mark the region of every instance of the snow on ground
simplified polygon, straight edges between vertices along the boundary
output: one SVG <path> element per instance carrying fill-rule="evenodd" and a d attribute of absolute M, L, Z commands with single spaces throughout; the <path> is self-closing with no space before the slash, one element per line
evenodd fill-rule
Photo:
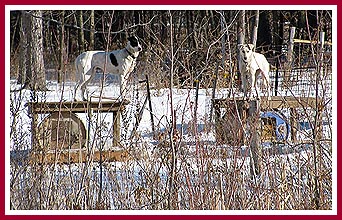
<path fill-rule="evenodd" d="M 215 131 L 204 129 L 209 119 L 211 100 L 211 90 L 200 89 L 198 97 L 197 118 L 198 139 L 203 143 L 199 151 L 196 143 L 196 138 L 189 133 L 195 115 L 195 90 L 185 89 L 173 89 L 172 94 L 173 107 L 176 111 L 176 123 L 179 130 L 183 129 L 182 143 L 185 150 L 184 155 L 180 152 L 177 167 L 183 166 L 187 170 L 191 171 L 191 179 L 195 184 L 204 165 L 215 170 L 215 175 L 223 175 L 221 173 L 235 173 L 238 168 L 242 171 L 243 175 L 249 175 L 250 167 L 249 146 L 238 147 L 225 145 L 218 146 L 215 142 Z M 167 185 L 167 179 L 170 171 L 165 162 L 150 157 L 157 155 L 156 151 L 158 142 L 151 134 L 152 129 L 148 103 L 144 110 L 138 129 L 140 136 L 137 152 L 147 161 L 135 161 L 127 163 L 119 162 L 104 166 L 103 170 L 96 164 L 88 170 L 94 178 L 103 177 L 103 190 L 113 195 L 110 209 L 120 209 L 116 201 L 117 195 L 128 195 L 132 197 L 134 189 L 138 187 L 144 187 L 145 172 L 149 172 L 150 176 L 156 175 L 160 177 L 160 189 Z M 31 121 L 27 109 L 26 103 L 32 100 L 33 95 L 39 101 L 72 101 L 75 83 L 69 82 L 60 85 L 50 80 L 47 84 L 49 91 L 36 94 L 25 89 L 18 92 L 11 92 L 10 96 L 11 104 L 11 125 L 15 125 L 15 130 L 11 137 L 11 150 L 19 146 L 31 147 Z M 266 159 L 265 164 L 283 165 L 288 170 L 295 173 L 305 165 L 312 156 L 312 150 L 305 146 L 299 146 L 295 149 L 282 145 L 277 148 L 279 154 L 270 154 Z M 152 110 L 157 131 L 165 132 L 170 125 L 171 117 L 171 104 L 170 89 L 151 90 Z M 129 124 L 128 138 L 135 122 L 135 115 L 142 106 L 146 97 L 146 92 L 142 86 L 138 91 L 136 84 L 131 90 L 130 104 L 125 108 Z M 112 115 L 105 113 L 91 119 L 92 125 L 85 114 L 77 114 L 86 127 L 90 124 L 91 130 L 90 135 L 92 140 L 95 135 L 96 122 L 101 125 L 102 132 L 107 129 L 109 135 L 112 121 Z M 221 152 L 221 150 L 235 156 L 230 159 L 216 158 L 215 155 L 203 164 L 195 155 L 200 151 L 215 152 Z M 103 88 L 102 97 L 118 97 L 120 92 L 117 84 L 106 84 Z M 98 84 L 92 84 L 87 87 L 92 95 L 99 97 L 101 90 Z M 71 165 L 71 170 L 76 180 L 80 178 L 79 165 Z M 112 180 L 113 170 L 115 170 L 117 182 L 123 186 L 116 190 Z M 220 89 L 217 93 L 217 98 L 227 97 L 228 90 Z M 104 138 L 105 147 L 111 147 L 111 135 Z M 20 88 L 13 79 L 11 83 L 11 90 Z M 68 173 L 58 171 L 56 178 L 61 178 Z M 267 178 L 272 178 L 266 175 L 263 182 L 270 184 Z M 305 185 L 308 180 L 304 178 L 296 181 L 303 181 Z M 124 179 L 132 174 L 133 179 Z M 43 120 L 46 115 L 42 115 L 39 120 Z M 123 134 L 124 132 L 123 123 L 121 123 Z M 327 159 L 327 167 L 331 167 Z M 222 169 L 230 169 L 223 172 Z M 236 92 L 237 96 L 242 95 Z M 146 147 L 145 151 L 140 150 Z M 253 189 L 248 189 L 252 193 Z"/>
<path fill-rule="evenodd" d="M 178 130 L 182 130 L 184 140 L 190 137 L 188 134 L 190 129 L 194 129 L 194 124 L 197 124 L 196 128 L 201 136 L 201 140 L 215 141 L 214 135 L 214 131 L 202 132 L 209 121 L 212 93 L 211 89 L 200 89 L 198 93 L 198 100 L 197 111 L 195 104 L 196 89 L 173 89 L 172 94 L 172 98 L 173 108 L 176 113 L 176 125 Z M 33 95 L 36 101 L 42 102 L 47 101 L 69 101 L 73 100 L 75 88 L 75 82 L 67 82 L 60 84 L 54 81 L 47 81 L 48 92 L 38 92 L 34 93 L 27 90 L 22 90 L 19 92 L 10 92 L 10 98 L 14 108 L 18 111 L 15 115 L 20 114 L 19 121 L 16 121 L 17 128 L 22 129 L 22 133 L 30 130 L 30 119 L 26 110 L 27 106 L 25 105 L 28 101 L 32 101 Z M 165 131 L 165 129 L 170 127 L 171 115 L 171 98 L 169 89 L 162 89 L 158 90 L 151 90 L 151 97 L 153 118 L 156 131 Z M 128 124 L 128 129 L 122 129 L 122 133 L 128 132 L 125 137 L 130 137 L 131 133 L 136 122 L 136 116 L 143 105 L 146 95 L 145 86 L 131 85 L 128 92 L 130 102 L 125 111 L 126 117 L 125 122 L 121 123 L 122 128 L 124 123 Z M 92 96 L 98 96 L 102 95 L 105 101 L 106 97 L 113 98 L 118 98 L 120 95 L 118 77 L 110 75 L 103 87 L 101 88 L 100 77 L 98 73 L 94 81 L 87 87 L 88 93 Z M 137 131 L 147 142 L 153 142 L 150 140 L 152 131 L 151 120 L 148 103 L 143 112 L 142 118 Z M 314 88 L 308 85 L 308 82 L 302 80 L 299 85 L 295 85 L 295 88 L 299 87 L 307 89 L 295 89 L 291 91 L 294 95 L 311 96 Z M 101 114 L 100 120 L 109 127 L 112 121 L 111 114 Z M 216 98 L 220 98 L 227 97 L 228 89 L 221 89 L 216 92 Z M 85 114 L 76 114 L 82 120 L 86 127 L 89 120 Z M 11 90 L 18 89 L 22 86 L 17 84 L 15 80 L 10 81 Z M 27 134 L 24 139 L 29 145 L 31 138 Z M 235 97 L 243 95 L 235 90 L 234 90 Z M 303 121 L 303 129 L 310 129 L 310 127 L 306 126 L 305 121 Z M 288 95 L 285 91 L 279 90 L 280 95 Z M 111 145 L 110 138 L 107 138 L 106 144 Z M 328 79 L 328 89 L 331 89 L 331 84 Z M 274 74 L 271 74 L 271 81 L 274 81 Z M 42 115 L 39 120 L 43 120 L 46 115 Z M 198 118 L 194 123 L 195 114 Z M 13 121 L 13 114 L 11 114 L 11 121 Z M 281 86 L 282 81 L 280 78 L 279 82 Z M 93 101 L 98 98 L 92 98 Z M 303 94 L 306 90 L 307 94 Z"/>
<path fill-rule="evenodd" d="M 20 110 L 19 113 L 23 124 L 17 125 L 20 127 L 24 126 L 25 130 L 30 130 L 30 119 L 27 113 L 27 108 L 26 103 L 32 101 L 32 96 L 34 95 L 36 101 L 41 102 L 47 101 L 49 102 L 72 101 L 74 96 L 75 83 L 67 82 L 63 84 L 59 84 L 53 81 L 49 81 L 47 84 L 49 90 L 45 92 L 37 92 L 34 94 L 30 91 L 26 90 L 22 90 L 19 92 L 11 92 L 10 96 L 11 102 L 14 102 Z M 173 107 L 176 112 L 177 127 L 180 128 L 181 125 L 186 128 L 189 123 L 193 121 L 195 110 L 195 90 L 183 90 L 173 89 Z M 152 109 L 154 117 L 154 123 L 157 128 L 162 130 L 170 126 L 171 115 L 170 100 L 170 91 L 167 89 L 162 89 L 160 90 L 152 90 L 151 95 Z M 132 130 L 135 123 L 135 114 L 137 114 L 142 106 L 146 97 L 146 91 L 139 91 L 139 97 L 136 97 L 136 91 L 132 88 L 130 95 L 130 104 L 126 107 L 126 111 L 130 120 L 130 129 Z M 197 122 L 203 130 L 203 125 L 207 119 L 210 109 L 210 96 L 208 96 L 207 91 L 201 89 L 199 91 L 197 111 Z M 98 97 L 102 91 L 103 100 L 106 101 L 106 98 L 119 98 L 119 86 L 116 84 L 105 85 L 101 91 L 99 84 L 90 84 L 88 87 L 89 93 L 93 96 Z M 151 119 L 148 104 L 144 107 L 144 110 L 141 121 L 138 128 L 138 132 L 140 132 L 146 136 L 152 131 L 151 124 Z M 112 119 L 110 114 L 102 114 L 102 120 L 106 120 L 107 123 L 111 123 Z M 17 85 L 15 80 L 11 80 L 11 90 L 19 89 L 22 85 Z M 87 123 L 87 119 L 85 114 L 77 114 L 86 126 Z M 39 119 L 41 120 L 47 115 L 44 115 Z M 98 98 L 92 98 L 92 100 L 98 100 Z M 20 99 L 20 103 L 15 101 Z"/>

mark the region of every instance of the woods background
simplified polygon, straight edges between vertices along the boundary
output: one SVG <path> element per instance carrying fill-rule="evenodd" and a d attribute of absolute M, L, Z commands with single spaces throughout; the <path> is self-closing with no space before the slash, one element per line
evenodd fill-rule
<path fill-rule="evenodd" d="M 320 31 L 326 32 L 326 40 L 331 42 L 331 11 L 298 11 L 294 10 L 284 11 L 236 11 L 207 11 L 203 10 L 191 11 L 140 11 L 136 10 L 128 11 L 66 11 L 11 11 L 11 77 L 18 77 L 20 82 L 33 77 L 44 78 L 44 72 L 49 72 L 49 79 L 55 79 L 60 82 L 64 80 L 74 80 L 74 61 L 77 55 L 86 50 L 111 50 L 125 47 L 126 39 L 129 35 L 137 35 L 142 42 L 145 51 L 139 57 L 138 73 L 153 74 L 154 86 L 163 87 L 169 84 L 164 80 L 169 80 L 170 64 L 173 57 L 174 83 L 179 88 L 191 86 L 195 79 L 203 80 L 202 86 L 212 86 L 212 81 L 217 63 L 223 70 L 221 77 L 225 74 L 233 75 L 237 72 L 236 57 L 236 43 L 256 43 L 256 51 L 263 53 L 270 60 L 272 65 L 276 66 L 276 62 L 285 62 L 279 58 L 284 52 L 289 39 L 289 26 L 297 27 L 297 39 L 317 39 Z M 32 77 L 30 67 L 38 65 Z M 43 80 L 38 79 L 35 83 L 44 84 Z M 37 61 L 29 63 L 30 57 Z M 29 59 L 22 59 L 25 55 Z"/>

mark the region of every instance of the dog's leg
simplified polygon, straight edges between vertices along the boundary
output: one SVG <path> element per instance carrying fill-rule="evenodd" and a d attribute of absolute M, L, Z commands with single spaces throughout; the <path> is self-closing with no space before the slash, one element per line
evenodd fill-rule
<path fill-rule="evenodd" d="M 81 94 L 83 101 L 86 101 L 87 99 L 86 95 L 85 97 L 86 89 L 87 85 L 91 82 L 95 75 L 96 67 L 92 67 L 89 71 L 84 74 L 83 77 L 84 78 L 82 83 L 80 85 L 81 90 Z M 88 77 L 90 78 L 87 78 Z"/>
<path fill-rule="evenodd" d="M 77 82 L 75 87 L 73 100 L 76 101 L 77 101 L 78 93 L 78 92 L 80 88 L 80 82 Z"/>
<path fill-rule="evenodd" d="M 270 88 L 271 89 L 270 81 L 268 73 L 265 75 L 266 82 L 267 90 L 268 95 L 267 93 L 267 99 L 270 100 L 271 92 Z"/>
<path fill-rule="evenodd" d="M 81 73 L 82 76 L 79 76 L 83 79 L 80 79 L 75 88 L 74 97 L 74 101 L 76 101 L 79 99 L 76 97 L 80 97 L 81 95 L 81 100 L 84 100 L 85 102 L 84 95 L 84 86 L 85 82 L 84 75 L 85 74 Z"/>
<path fill-rule="evenodd" d="M 76 99 L 78 92 L 80 83 L 78 82 L 76 82 L 76 85 L 74 90 L 73 99 L 75 101 L 77 101 L 77 97 Z"/>
<path fill-rule="evenodd" d="M 253 75 L 249 72 L 246 72 L 245 75 L 245 91 L 247 100 L 249 101 L 253 95 L 253 87 L 254 89 L 253 81 L 253 77 L 250 75 Z"/>
<path fill-rule="evenodd" d="M 86 101 L 85 94 L 86 84 L 87 86 L 88 80 L 86 80 L 86 78 L 85 73 L 82 73 L 82 76 L 83 80 L 79 83 L 78 87 L 80 88 L 81 94 L 81 99 L 84 101 Z"/>
<path fill-rule="evenodd" d="M 83 101 L 86 101 L 87 99 L 85 96 L 86 85 L 85 80 L 80 86 L 81 92 L 81 96 Z"/>
<path fill-rule="evenodd" d="M 271 93 L 270 88 L 271 87 L 270 84 L 270 80 L 268 72 L 266 72 L 262 71 L 263 80 L 263 84 L 264 86 L 267 90 L 267 99 L 270 100 Z"/>
<path fill-rule="evenodd" d="M 254 89 L 256 94 L 256 98 L 258 99 L 260 98 L 258 92 L 257 84 L 256 80 L 256 76 L 258 73 L 258 71 L 255 72 L 250 74 L 251 76 L 251 91 L 252 93 L 252 88 Z"/>

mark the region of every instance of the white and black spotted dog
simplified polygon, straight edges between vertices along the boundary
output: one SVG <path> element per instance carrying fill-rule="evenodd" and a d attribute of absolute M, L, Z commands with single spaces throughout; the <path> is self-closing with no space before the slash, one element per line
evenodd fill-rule
<path fill-rule="evenodd" d="M 133 71 L 136 64 L 136 59 L 142 49 L 137 37 L 133 36 L 128 38 L 127 46 L 122 49 L 109 52 L 103 51 L 88 51 L 84 52 L 77 57 L 75 61 L 76 72 L 76 76 L 79 76 L 79 81 L 76 87 L 75 94 L 75 101 L 80 88 L 81 90 L 81 95 L 83 100 L 86 100 L 85 93 L 86 87 L 89 82 L 94 78 L 97 68 L 101 69 L 105 73 L 119 74 L 121 78 L 120 92 L 122 97 L 125 98 L 125 93 L 127 89 L 126 86 L 129 75 Z"/>
<path fill-rule="evenodd" d="M 238 44 L 239 52 L 239 70 L 241 74 L 242 85 L 242 89 L 246 98 L 248 92 L 250 96 L 252 88 L 256 91 L 257 98 L 259 98 L 258 89 L 256 83 L 258 75 L 261 74 L 262 76 L 264 87 L 267 88 L 267 96 L 269 100 L 270 94 L 270 87 L 269 68 L 269 64 L 267 60 L 263 54 L 258 53 L 254 52 L 254 44 Z"/>

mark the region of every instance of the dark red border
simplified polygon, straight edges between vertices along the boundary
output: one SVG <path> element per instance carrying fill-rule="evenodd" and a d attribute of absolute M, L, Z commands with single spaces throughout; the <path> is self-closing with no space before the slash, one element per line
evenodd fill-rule
<path fill-rule="evenodd" d="M 5 33 L 5 5 L 52 5 L 56 4 L 71 5 L 89 5 L 93 4 L 100 5 L 108 5 L 112 4 L 123 5 L 137 5 L 141 4 L 148 5 L 285 5 L 318 5 L 322 4 L 329 5 L 337 5 L 337 59 L 338 67 L 336 73 L 342 72 L 342 63 L 339 62 L 340 60 L 342 48 L 340 41 L 342 36 L 341 32 L 342 28 L 341 24 L 342 20 L 342 0 L 326 0 L 322 1 L 314 0 L 289 0 L 283 1 L 261 0 L 202 0 L 166 0 L 162 1 L 154 0 L 143 0 L 145 1 L 131 0 L 127 1 L 119 0 L 112 1 L 108 0 L 99 0 L 95 1 L 83 0 L 52 0 L 48 1 L 44 0 L 32 0 L 28 1 L 18 0 L 2 0 L 1 17 L 1 27 L 2 33 Z M 1 101 L 1 119 L 3 127 L 0 138 L 2 141 L 1 157 L 0 158 L 1 163 L 0 174 L 2 182 L 0 189 L 0 194 L 1 198 L 0 203 L 0 220 L 5 219 L 33 219 L 37 220 L 56 219 L 102 219 L 100 220 L 109 219 L 181 219 L 249 219 L 278 219 L 308 219 L 312 220 L 317 219 L 339 219 L 342 215 L 342 210 L 339 206 L 342 197 L 341 190 L 339 190 L 340 180 L 341 175 L 338 174 L 337 187 L 337 208 L 338 214 L 329 216 L 268 216 L 243 215 L 237 216 L 207 216 L 177 216 L 138 216 L 110 216 L 106 215 L 75 216 L 45 216 L 42 215 L 38 216 L 11 216 L 5 215 L 5 156 L 5 102 Z M 1 67 L 2 71 L 0 75 L 0 88 L 2 88 L 1 94 L 2 100 L 6 100 L 5 93 L 5 34 L 2 34 L 0 47 L 1 55 Z M 342 166 L 341 151 L 337 150 L 337 167 Z M 337 124 L 342 124 L 341 117 L 337 117 Z M 342 87 L 337 87 L 337 95 L 342 91 Z M 338 74 L 337 74 L 338 85 L 341 80 Z M 340 108 L 337 103 L 337 113 Z M 339 102 L 339 96 L 337 98 Z M 337 174 L 339 170 L 337 169 Z"/>
<path fill-rule="evenodd" d="M 70 1 L 66 0 L 53 0 L 49 1 L 41 0 L 33 0 L 29 1 L 19 0 L 4 0 L 2 4 L 25 5 L 324 5 L 340 5 L 339 0 L 327 0 L 323 1 L 315 0 L 310 1 L 308 0 L 290 0 L 284 1 L 262 0 L 162 0 L 126 0 L 128 1 L 120 0 L 113 1 L 109 0 L 99 0 L 95 1 L 89 0 L 74 0 Z"/>

